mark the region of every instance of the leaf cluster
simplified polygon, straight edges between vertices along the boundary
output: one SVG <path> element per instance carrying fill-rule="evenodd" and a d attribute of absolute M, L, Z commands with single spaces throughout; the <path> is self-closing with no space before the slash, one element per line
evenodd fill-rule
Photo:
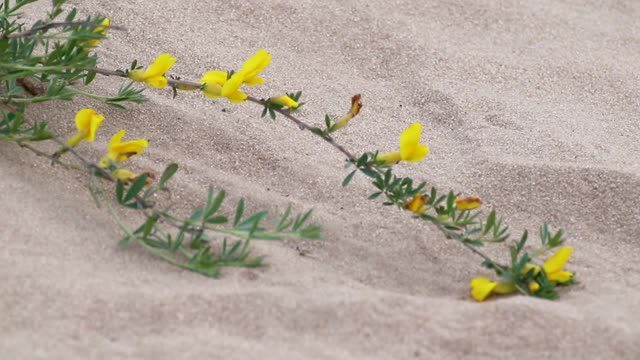
<path fill-rule="evenodd" d="M 260 256 L 253 256 L 249 247 L 252 240 L 261 240 L 276 241 L 288 238 L 315 239 L 320 238 L 320 229 L 318 225 L 308 223 L 312 211 L 293 216 L 290 205 L 281 216 L 275 217 L 275 225 L 269 228 L 264 224 L 269 215 L 266 210 L 246 215 L 244 199 L 240 199 L 231 218 L 221 210 L 226 197 L 226 191 L 215 191 L 214 187 L 209 188 L 206 203 L 193 211 L 189 217 L 183 218 L 172 213 L 170 208 L 159 208 L 153 199 L 158 191 L 168 192 L 166 185 L 177 171 L 177 164 L 171 164 L 166 169 L 158 182 L 145 190 L 147 175 L 143 175 L 128 186 L 118 181 L 115 188 L 115 198 L 117 203 L 127 208 L 144 211 L 146 219 L 144 223 L 134 230 L 129 230 L 124 224 L 120 224 L 127 234 L 120 242 L 121 246 L 134 241 L 153 254 L 179 267 L 212 277 L 218 276 L 221 268 L 226 266 L 245 267 L 253 267 L 264 266 L 264 258 Z M 97 182 L 92 182 L 91 190 L 98 204 L 108 199 L 104 190 Z"/>

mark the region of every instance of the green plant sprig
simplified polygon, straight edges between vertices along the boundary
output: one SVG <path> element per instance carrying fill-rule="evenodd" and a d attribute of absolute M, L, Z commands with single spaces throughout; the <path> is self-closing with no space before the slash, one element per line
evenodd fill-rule
<path fill-rule="evenodd" d="M 294 123 L 302 130 L 308 130 L 328 143 L 345 156 L 347 161 L 346 166 L 355 166 L 356 170 L 351 171 L 343 181 L 343 186 L 347 186 L 358 171 L 371 179 L 376 191 L 368 197 L 372 200 L 384 195 L 385 199 L 384 206 L 394 205 L 402 209 L 407 201 L 417 195 L 427 196 L 426 211 L 416 217 L 433 224 L 448 238 L 458 241 L 475 254 L 482 258 L 484 266 L 495 271 L 497 275 L 506 281 L 513 282 L 519 293 L 552 299 L 556 297 L 555 286 L 540 276 L 535 278 L 540 281 L 542 289 L 534 293 L 525 285 L 533 279 L 532 274 L 520 274 L 523 265 L 563 243 L 561 229 L 549 242 L 549 235 L 541 234 L 545 240 L 542 247 L 531 254 L 523 251 L 527 236 L 521 238 L 520 246 L 513 245 L 511 252 L 516 252 L 508 266 L 496 261 L 477 248 L 489 243 L 504 243 L 510 236 L 508 228 L 492 209 L 485 219 L 481 217 L 482 213 L 478 211 L 458 210 L 455 203 L 456 195 L 451 191 L 444 195 L 440 194 L 433 186 L 428 193 L 424 191 L 427 183 L 423 182 L 413 187 L 414 180 L 409 177 L 398 178 L 394 175 L 390 167 L 377 164 L 375 160 L 377 153 L 366 153 L 357 157 L 336 141 L 331 135 L 334 131 L 335 124 L 325 117 L 326 128 L 322 129 L 311 125 L 294 116 L 290 110 L 272 104 L 267 100 L 248 96 L 247 100 L 263 107 L 262 117 L 269 113 L 274 120 L 278 113 Z M 168 82 L 174 89 L 178 86 L 200 87 L 200 83 L 181 79 L 176 77 L 169 77 Z M 95 72 L 101 75 L 127 77 L 124 71 L 114 71 L 97 68 Z M 548 233 L 548 227 L 545 223 L 541 228 Z M 296 102 L 302 93 L 296 93 Z"/>

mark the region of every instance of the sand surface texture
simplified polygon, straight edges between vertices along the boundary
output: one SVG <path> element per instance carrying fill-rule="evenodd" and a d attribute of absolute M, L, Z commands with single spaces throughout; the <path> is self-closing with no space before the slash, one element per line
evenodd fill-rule
<path fill-rule="evenodd" d="M 410 174 L 440 188 L 482 196 L 487 210 L 496 207 L 517 234 L 525 228 L 535 231 L 544 221 L 566 230 L 575 252 L 567 268 L 576 272 L 581 284 L 562 290 L 559 302 L 514 296 L 477 304 L 468 296 L 468 280 L 485 272 L 474 255 L 406 213 L 365 199 L 373 188 L 362 176 L 343 190 L 343 157 L 331 147 L 283 119 L 259 119 L 261 108 L 249 103 L 237 105 L 185 92 L 173 101 L 170 90 L 146 90 L 149 102 L 122 111 L 86 100 L 32 107 L 31 115 L 49 120 L 56 133 L 72 134 L 74 112 L 90 105 L 107 116 L 96 142 L 80 149 L 98 159 L 111 134 L 124 127 L 130 138 L 146 137 L 151 145 L 147 152 L 129 163 L 137 169 L 160 170 L 174 160 L 182 166 L 174 181 L 181 204 L 204 201 L 208 183 L 227 190 L 232 203 L 244 195 L 251 209 L 282 209 L 290 202 L 297 211 L 315 208 L 314 220 L 323 225 L 324 241 L 255 244 L 256 254 L 266 254 L 270 267 L 255 270 L 227 269 L 218 281 L 177 269 L 134 247 L 117 247 L 121 235 L 105 210 L 96 209 L 85 187 L 87 178 L 51 166 L 15 145 L 0 143 L 0 350 L 3 359 L 247 359 L 491 359 L 536 358 L 563 359 L 640 359 L 640 225 L 640 1 L 381 1 L 237 0 L 126 1 L 72 0 L 83 15 L 103 14 L 128 31 L 114 31 L 98 50 L 103 68 L 124 68 L 135 58 L 145 65 L 165 51 L 179 58 L 172 72 L 195 81 L 207 70 L 238 68 L 254 51 L 265 47 L 274 57 L 264 74 L 268 83 L 249 92 L 257 98 L 302 89 L 306 103 L 300 117 L 319 125 L 326 113 L 336 117 L 347 111 L 352 94 L 363 94 L 364 111 L 336 138 L 354 152 L 395 150 L 399 133 L 412 122 L 421 121 L 431 154 L 423 163 L 398 166 L 399 174 Z M 100 78 L 91 87 L 96 92 L 113 93 L 121 83 L 118 79 Z M 303 248 L 311 256 L 300 256 L 295 247 Z"/>

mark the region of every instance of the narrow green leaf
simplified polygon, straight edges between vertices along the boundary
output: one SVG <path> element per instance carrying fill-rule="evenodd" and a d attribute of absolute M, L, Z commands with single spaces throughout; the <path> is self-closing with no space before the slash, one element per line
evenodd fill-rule
<path fill-rule="evenodd" d="M 211 204 L 204 216 L 205 219 L 207 219 L 218 211 L 225 198 L 226 194 L 224 190 L 221 190 Z M 207 222 L 210 220 L 206 220 Z"/>
<path fill-rule="evenodd" d="M 496 219 L 496 214 L 495 210 L 492 210 L 487 218 L 485 226 L 483 231 L 483 235 L 486 235 L 493 227 L 495 223 Z"/>
<path fill-rule="evenodd" d="M 357 171 L 358 170 L 354 170 L 349 174 L 345 178 L 342 183 L 342 186 L 345 187 L 349 184 Z"/>
<path fill-rule="evenodd" d="M 139 176 L 129 188 L 129 189 L 123 200 L 125 202 L 126 202 L 134 198 L 142 189 L 145 185 L 148 175 L 146 174 L 142 174 L 144 175 Z"/>
<path fill-rule="evenodd" d="M 236 228 L 243 215 L 244 209 L 244 199 L 241 198 L 237 206 L 236 212 L 235 214 L 233 226 Z"/>
<path fill-rule="evenodd" d="M 237 228 L 245 230 L 252 227 L 253 225 L 258 223 L 268 215 L 268 211 L 261 211 L 259 212 L 254 214 L 249 217 L 243 221 L 243 222 L 236 226 Z"/>
<path fill-rule="evenodd" d="M 311 210 L 307 211 L 301 218 L 300 215 L 297 216 L 293 226 L 292 229 L 293 231 L 297 231 L 307 220 L 311 214 L 313 210 L 312 208 Z"/>
<path fill-rule="evenodd" d="M 171 163 L 171 164 L 167 166 L 162 175 L 158 183 L 158 188 L 163 188 L 164 186 L 174 175 L 177 172 L 178 166 L 176 163 Z"/>
<path fill-rule="evenodd" d="M 116 198 L 119 203 L 122 204 L 126 201 L 123 200 L 124 192 L 124 185 L 122 182 L 118 181 L 117 180 L 116 187 Z"/>
<path fill-rule="evenodd" d="M 368 197 L 369 200 L 373 200 L 378 198 L 382 193 L 383 192 L 376 192 L 372 194 Z"/>
<path fill-rule="evenodd" d="M 214 224 L 222 224 L 227 222 L 228 220 L 229 219 L 225 216 L 216 216 L 208 218 L 205 220 L 207 223 Z"/>
<path fill-rule="evenodd" d="M 290 215 L 291 211 L 291 205 L 289 204 L 277 226 L 276 227 L 276 231 L 282 231 L 288 227 L 290 226 L 291 222 L 286 221 Z"/>
<path fill-rule="evenodd" d="M 148 218 L 144 225 L 143 232 L 143 236 L 144 238 L 148 237 L 151 232 L 153 229 L 158 219 L 158 218 L 156 215 L 149 217 Z"/>

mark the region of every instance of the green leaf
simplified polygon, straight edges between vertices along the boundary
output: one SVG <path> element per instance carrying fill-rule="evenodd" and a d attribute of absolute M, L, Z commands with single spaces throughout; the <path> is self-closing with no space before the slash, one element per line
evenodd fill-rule
<path fill-rule="evenodd" d="M 245 230 L 252 227 L 256 224 L 258 223 L 268 215 L 268 211 L 261 211 L 259 212 L 254 214 L 249 217 L 243 221 L 243 222 L 236 226 L 236 228 Z"/>
<path fill-rule="evenodd" d="M 237 206 L 237 207 L 234 219 L 234 223 L 233 224 L 236 228 L 239 222 L 242 217 L 244 210 L 244 199 L 241 198 Z"/>
<path fill-rule="evenodd" d="M 214 224 L 222 224 L 227 222 L 228 220 L 229 219 L 225 216 L 216 216 L 208 218 L 205 220 L 207 223 Z"/>
<path fill-rule="evenodd" d="M 128 191 L 126 195 L 123 200 L 123 202 L 127 202 L 135 197 L 145 185 L 148 175 L 145 173 L 137 178 L 131 186 L 130 186 Z"/>
<path fill-rule="evenodd" d="M 286 220 L 289 218 L 291 211 L 291 205 L 289 204 L 277 226 L 276 227 L 276 231 L 280 231 L 279 232 L 284 230 L 291 225 L 292 221 L 287 222 Z"/>
<path fill-rule="evenodd" d="M 91 83 L 94 79 L 97 73 L 94 71 L 88 71 L 86 76 L 84 80 L 84 84 L 87 85 Z"/>
<path fill-rule="evenodd" d="M 325 115 L 325 120 L 326 128 L 329 129 L 331 128 L 331 120 L 329 116 L 330 115 Z"/>
<path fill-rule="evenodd" d="M 495 210 L 492 210 L 487 218 L 485 226 L 483 231 L 483 235 L 486 235 L 493 227 L 495 223 L 496 219 L 496 214 Z"/>
<path fill-rule="evenodd" d="M 361 168 L 361 172 L 367 176 L 371 178 L 377 179 L 381 178 L 380 174 L 373 170 L 368 168 Z"/>
<path fill-rule="evenodd" d="M 297 216 L 292 228 L 293 231 L 297 231 L 307 220 L 311 214 L 313 210 L 308 210 L 301 218 L 300 215 Z"/>
<path fill-rule="evenodd" d="M 210 187 L 209 195 L 209 199 L 207 205 L 206 210 L 203 216 L 208 223 L 210 217 L 218 211 L 226 195 L 224 190 L 220 191 L 213 201 L 210 200 L 213 195 L 214 191 L 213 187 Z"/>
<path fill-rule="evenodd" d="M 179 166 L 175 163 L 171 163 L 171 164 L 167 166 L 162 175 L 158 183 L 158 188 L 163 188 L 166 183 L 172 178 L 177 171 Z"/>
<path fill-rule="evenodd" d="M 342 186 L 345 187 L 349 184 L 357 171 L 358 170 L 353 170 L 350 174 L 346 176 L 342 183 Z"/>
<path fill-rule="evenodd" d="M 121 181 L 117 181 L 116 186 L 116 198 L 120 204 L 124 203 L 125 201 L 123 200 L 124 190 L 124 185 Z"/>
<path fill-rule="evenodd" d="M 378 198 L 383 192 L 376 192 L 372 194 L 368 197 L 369 200 L 373 200 Z"/>
<path fill-rule="evenodd" d="M 143 232 L 143 236 L 144 238 L 148 237 L 151 232 L 153 229 L 158 219 L 159 218 L 155 215 L 148 218 L 144 225 Z"/>

